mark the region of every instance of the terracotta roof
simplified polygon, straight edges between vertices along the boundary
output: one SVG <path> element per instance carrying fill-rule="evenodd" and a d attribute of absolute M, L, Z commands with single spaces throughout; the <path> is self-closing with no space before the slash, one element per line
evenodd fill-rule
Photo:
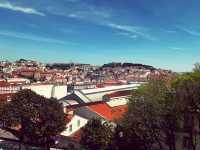
<path fill-rule="evenodd" d="M 0 82 L 0 86 L 7 86 L 8 84 L 5 80 L 1 80 Z"/>
<path fill-rule="evenodd" d="M 104 80 L 104 84 L 119 84 L 119 81 L 112 79 L 107 78 L 105 79 Z"/>
<path fill-rule="evenodd" d="M 26 80 L 0 80 L 0 87 L 12 86 L 24 84 L 26 83 Z M 11 77 L 11 79 L 12 79 L 12 78 Z"/>
<path fill-rule="evenodd" d="M 123 105 L 115 107 L 110 107 L 105 103 L 99 103 L 95 104 L 86 106 L 92 111 L 96 113 L 102 117 L 109 121 L 114 121 L 120 119 L 127 110 L 127 105 Z M 76 140 L 80 140 L 81 138 L 82 128 L 81 128 L 71 135 L 69 136 Z M 68 116 L 70 117 L 73 115 Z"/>
<path fill-rule="evenodd" d="M 5 94 L 0 94 L 0 101 L 6 101 L 7 99 L 8 98 L 13 96 L 15 94 L 11 93 L 7 93 Z"/>
<path fill-rule="evenodd" d="M 117 106 L 112 108 L 112 118 L 113 116 L 112 120 L 118 120 L 122 118 L 124 114 L 128 109 L 128 106 L 126 105 L 120 105 L 122 106 Z"/>
<path fill-rule="evenodd" d="M 127 105 L 123 105 L 114 107 L 111 107 L 105 103 L 100 103 L 102 104 L 96 104 L 88 106 L 90 110 L 91 110 L 95 112 L 101 116 L 109 121 L 113 121 L 121 118 L 123 115 L 127 110 Z"/>
<path fill-rule="evenodd" d="M 25 84 L 25 82 L 3 82 L 5 83 L 1 82 L 0 83 L 0 87 L 6 87 L 13 86 L 17 86 L 23 84 Z"/>

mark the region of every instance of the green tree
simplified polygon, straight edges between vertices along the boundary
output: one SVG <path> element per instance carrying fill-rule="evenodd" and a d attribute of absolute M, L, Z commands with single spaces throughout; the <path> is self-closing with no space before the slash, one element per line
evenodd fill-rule
<path fill-rule="evenodd" d="M 179 126 L 179 112 L 178 105 L 174 99 L 174 93 L 170 86 L 166 84 L 166 82 L 164 79 L 155 77 L 150 80 L 148 84 L 142 86 L 132 94 L 134 95 L 131 98 L 128 106 L 128 110 L 122 122 L 122 127 L 125 131 L 124 132 L 124 137 L 126 142 L 127 140 L 131 147 L 131 145 L 136 143 L 138 145 L 141 143 L 140 149 L 158 149 L 162 150 L 166 149 L 175 150 L 177 145 L 175 145 L 176 141 L 175 133 Z M 136 137 L 138 138 L 131 138 Z"/>
<path fill-rule="evenodd" d="M 190 73 L 186 73 L 182 75 L 181 75 L 174 81 L 173 86 L 175 88 L 176 94 L 176 100 L 179 101 L 181 110 L 182 112 L 182 118 L 184 118 L 188 120 L 183 120 L 185 126 L 184 131 L 188 133 L 190 141 L 189 141 L 191 150 L 195 150 L 196 149 L 196 145 L 195 138 L 197 133 L 195 132 L 196 128 L 195 130 L 196 123 L 195 125 L 195 120 L 200 118 L 200 76 L 200 72 L 198 71 L 197 71 Z"/>
<path fill-rule="evenodd" d="M 9 130 L 14 128 L 12 127 L 20 126 L 19 132 L 16 135 L 16 131 L 12 133 L 19 137 L 22 142 L 29 142 L 35 144 L 47 145 L 48 146 L 52 142 L 52 137 L 57 135 L 65 129 L 66 124 L 65 119 L 65 115 L 63 111 L 62 105 L 58 103 L 55 99 L 47 99 L 43 97 L 38 95 L 30 90 L 23 90 L 15 94 L 11 101 L 6 104 L 4 104 L 2 114 L 3 112 L 3 116 L 2 120 L 4 125 L 4 129 Z"/>
<path fill-rule="evenodd" d="M 112 125 L 111 125 L 107 122 L 102 123 L 102 121 L 98 119 L 91 119 L 82 130 L 81 138 L 80 143 L 84 149 L 89 150 L 109 150 L 111 145 L 113 134 L 112 129 Z"/>
<path fill-rule="evenodd" d="M 200 72 L 200 63 L 195 63 L 194 66 L 193 71 L 196 72 Z"/>
<path fill-rule="evenodd" d="M 122 125 L 117 125 L 116 129 L 115 129 L 112 146 L 113 150 L 146 150 L 151 149 L 151 144 L 152 142 L 150 138 L 149 137 L 147 132 L 141 128 L 137 127 L 136 126 L 138 125 L 132 122 L 132 124 L 128 124 L 121 126 Z M 137 130 L 135 129 L 137 128 Z"/>

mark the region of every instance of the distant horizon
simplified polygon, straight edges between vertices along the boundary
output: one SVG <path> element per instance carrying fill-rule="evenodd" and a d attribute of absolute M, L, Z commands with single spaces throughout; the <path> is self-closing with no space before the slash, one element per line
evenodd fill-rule
<path fill-rule="evenodd" d="M 100 65 L 109 62 L 129 62 L 145 64 L 177 72 L 187 72 L 192 70 L 194 63 L 200 62 L 200 28 L 199 11 L 200 1 L 196 0 L 176 0 L 172 1 L 160 0 L 116 0 L 61 0 L 57 1 L 53 0 L 36 0 L 0 0 L 0 17 L 3 18 L 0 22 L 0 60 L 15 60 L 22 57 L 30 59 L 34 59 L 43 62 L 76 62 Z"/>
<path fill-rule="evenodd" d="M 126 62 L 128 61 L 124 62 L 119 62 L 115 61 L 107 62 L 101 64 L 89 63 L 80 62 L 70 61 L 54 62 L 48 62 L 42 61 L 35 59 L 24 58 L 20 58 L 15 60 L 10 60 L 6 59 L 4 60 L 0 59 L 0 61 L 4 61 L 15 62 L 21 60 L 19 59 L 24 59 L 28 61 L 34 61 L 39 62 L 45 64 L 57 64 L 55 63 L 60 64 L 68 64 L 72 63 L 77 64 L 85 64 L 99 66 L 103 66 L 104 64 L 115 63 L 123 63 L 121 64 L 126 63 L 131 63 L 135 64 L 148 65 L 156 68 L 157 69 L 162 69 L 171 71 L 179 73 L 190 72 L 194 69 L 192 67 L 191 70 L 187 71 L 175 71 L 169 68 L 170 69 L 157 67 L 156 66 L 149 64 L 142 63 L 138 62 Z"/>

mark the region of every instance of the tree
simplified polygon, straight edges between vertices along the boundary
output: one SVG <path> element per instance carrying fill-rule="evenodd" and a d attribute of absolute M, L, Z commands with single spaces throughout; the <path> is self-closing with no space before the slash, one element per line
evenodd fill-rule
<path fill-rule="evenodd" d="M 117 125 L 117 126 L 114 133 L 113 143 L 112 146 L 113 150 L 146 150 L 151 149 L 151 142 L 152 142 L 150 138 L 149 137 L 147 132 L 141 128 L 137 127 L 137 131 L 136 129 L 135 131 L 137 124 L 130 122 L 133 124 L 125 125 Z"/>
<path fill-rule="evenodd" d="M 196 63 L 195 62 L 193 71 L 196 72 L 200 72 L 200 63 Z"/>
<path fill-rule="evenodd" d="M 185 120 L 183 120 L 185 128 L 183 130 L 189 134 L 189 142 L 190 146 L 189 147 L 193 150 L 197 149 L 196 148 L 196 144 L 195 139 L 197 133 L 194 131 L 196 130 L 195 127 L 196 126 L 195 121 L 196 120 L 200 118 L 200 92 L 199 94 L 200 88 L 200 72 L 198 71 L 197 71 L 190 73 L 186 73 L 182 75 L 181 75 L 174 81 L 173 86 L 175 88 L 176 94 L 176 100 L 179 101 L 181 110 L 182 112 L 182 118 L 185 118 Z"/>
<path fill-rule="evenodd" d="M 175 142 L 176 138 L 175 132 L 179 126 L 179 112 L 178 105 L 174 99 L 174 93 L 170 86 L 166 84 L 166 80 L 159 77 L 155 77 L 150 80 L 148 84 L 142 86 L 137 90 L 133 94 L 128 105 L 128 110 L 122 122 L 122 127 L 124 131 L 124 137 L 125 141 L 128 141 L 129 147 L 136 145 L 136 146 L 140 145 L 139 149 L 144 150 L 158 149 L 162 150 L 166 149 L 175 150 L 176 148 Z"/>
<path fill-rule="evenodd" d="M 112 131 L 112 126 L 107 122 L 102 123 L 102 121 L 98 119 L 91 119 L 82 130 L 81 138 L 80 143 L 84 149 L 89 150 L 109 150 L 110 148 L 113 134 Z"/>
<path fill-rule="evenodd" d="M 7 115 L 6 117 L 5 113 L 6 115 L 5 110 L 6 110 L 5 107 L 5 101 L 4 101 L 0 99 L 0 117 L 1 115 L 0 120 L 0 125 L 3 126 L 4 126 L 4 122 L 7 120 L 8 123 Z"/>
<path fill-rule="evenodd" d="M 52 137 L 55 136 L 64 130 L 66 125 L 65 119 L 65 115 L 62 108 L 62 105 L 58 103 L 55 99 L 47 99 L 43 97 L 38 95 L 30 90 L 23 90 L 15 94 L 11 101 L 4 105 L 3 109 L 3 113 L 6 119 L 3 119 L 4 129 L 8 130 L 12 129 L 17 126 L 19 127 L 19 131 L 18 133 L 14 132 L 15 135 L 19 137 L 22 142 L 26 142 L 36 144 L 47 145 L 51 143 L 52 145 Z"/>

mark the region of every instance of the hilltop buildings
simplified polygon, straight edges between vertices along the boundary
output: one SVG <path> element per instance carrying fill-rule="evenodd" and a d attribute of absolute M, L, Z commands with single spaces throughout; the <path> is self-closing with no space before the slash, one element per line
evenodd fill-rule
<path fill-rule="evenodd" d="M 139 64 L 134 64 L 128 63 L 120 64 L 116 65 L 115 63 L 107 64 L 100 66 L 95 66 L 87 64 L 55 64 L 49 65 L 34 61 L 21 59 L 21 60 L 15 62 L 1 61 L 0 64 L 0 78 L 4 79 L 9 78 L 25 78 L 30 79 L 31 83 L 35 82 L 57 84 L 62 84 L 85 85 L 94 84 L 101 87 L 103 86 L 112 85 L 126 84 L 130 82 L 134 82 L 139 81 L 137 82 L 147 81 L 151 75 L 164 74 L 169 74 L 169 72 L 164 70 L 158 69 L 153 68 L 155 67 Z"/>
<path fill-rule="evenodd" d="M 62 64 L 46 65 L 35 61 L 23 60 L 18 60 L 20 61 L 12 62 L 4 61 L 0 62 L 0 100 L 10 101 L 12 96 L 17 92 L 23 89 L 30 89 L 38 94 L 48 98 L 54 98 L 62 104 L 66 117 L 67 126 L 66 130 L 61 133 L 61 135 L 74 138 L 75 139 L 80 139 L 81 128 L 85 126 L 90 119 L 94 118 L 99 118 L 105 121 L 109 121 L 115 125 L 116 120 L 120 119 L 127 110 L 127 103 L 133 91 L 139 87 L 142 84 L 146 83 L 151 76 L 161 74 L 166 75 L 171 74 L 167 71 L 153 68 L 154 67 L 137 64 L 120 64 L 116 65 L 110 64 L 102 66 L 94 66 L 86 64 Z"/>

